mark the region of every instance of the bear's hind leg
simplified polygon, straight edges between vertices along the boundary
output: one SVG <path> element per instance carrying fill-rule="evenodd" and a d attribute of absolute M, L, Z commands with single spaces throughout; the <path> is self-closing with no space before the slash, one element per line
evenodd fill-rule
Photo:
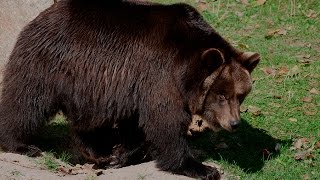
<path fill-rule="evenodd" d="M 44 102 L 48 102 L 41 97 L 35 95 L 25 89 L 17 88 L 12 88 L 12 86 L 7 87 L 4 84 L 2 92 L 2 96 L 0 106 L 0 146 L 3 150 L 16 153 L 23 154 L 30 156 L 37 156 L 41 155 L 41 150 L 35 146 L 27 144 L 32 136 L 36 133 L 39 128 L 43 126 L 48 118 L 45 114 L 50 115 L 45 108 Z"/>
<path fill-rule="evenodd" d="M 31 156 L 38 156 L 41 154 L 41 150 L 35 146 L 33 145 L 27 145 L 27 143 L 34 132 L 37 129 L 32 122 L 27 122 L 31 120 L 29 120 L 24 116 L 19 116 L 20 113 L 12 113 L 5 112 L 7 108 L 3 108 L 3 106 L 1 106 L 0 115 L 0 145 L 3 150 L 7 151 L 26 155 Z"/>

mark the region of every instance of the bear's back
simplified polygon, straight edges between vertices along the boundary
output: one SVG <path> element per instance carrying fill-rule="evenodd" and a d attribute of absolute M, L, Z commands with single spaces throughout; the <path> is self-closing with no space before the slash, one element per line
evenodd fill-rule
<path fill-rule="evenodd" d="M 184 56 L 179 61 L 190 61 L 195 57 L 194 52 L 199 52 L 200 48 L 208 46 L 209 37 L 214 31 L 199 15 L 194 9 L 187 5 L 180 4 L 167 6 L 161 5 L 152 5 L 136 4 L 131 2 L 109 6 L 100 6 L 94 3 L 80 4 L 72 4 L 78 1 L 60 1 L 43 12 L 24 29 L 20 35 L 6 68 L 7 74 L 13 74 L 19 78 L 21 82 L 33 82 L 32 87 L 26 84 L 26 88 L 45 87 L 49 89 L 44 91 L 51 96 L 63 97 L 64 101 L 72 102 L 79 112 L 107 112 L 107 118 L 122 116 L 127 116 L 138 108 L 141 101 L 155 88 L 159 88 L 159 84 L 168 85 L 168 80 L 172 81 L 173 69 L 178 69 L 182 71 L 187 67 L 185 62 L 177 62 L 178 56 Z M 183 86 L 180 84 L 170 84 L 170 86 Z M 11 77 L 7 75 L 7 82 Z"/>
<path fill-rule="evenodd" d="M 179 34 L 174 31 L 180 31 L 174 28 L 176 27 L 180 16 L 185 16 L 188 10 L 186 5 L 175 5 L 171 6 L 155 5 L 148 5 L 129 3 L 128 4 L 108 7 L 97 7 L 93 5 L 87 7 L 77 6 L 68 1 L 60 1 L 42 13 L 34 20 L 26 26 L 20 35 L 12 56 L 25 56 L 18 64 L 25 66 L 30 65 L 43 68 L 45 66 L 53 72 L 57 71 L 61 67 L 75 72 L 79 70 L 74 67 L 84 64 L 98 67 L 106 66 L 113 68 L 116 66 L 121 66 L 125 63 L 126 59 L 130 59 L 130 68 L 141 71 L 142 69 L 136 65 L 141 63 L 148 69 L 166 64 L 173 60 L 178 50 L 172 36 Z M 8 62 L 17 65 L 14 61 L 19 58 L 14 57 Z M 187 37 L 183 37 L 180 39 L 187 39 Z"/>

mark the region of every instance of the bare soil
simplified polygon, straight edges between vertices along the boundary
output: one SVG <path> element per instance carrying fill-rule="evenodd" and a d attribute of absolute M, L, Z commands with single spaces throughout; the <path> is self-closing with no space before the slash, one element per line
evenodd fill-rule
<path fill-rule="evenodd" d="M 158 179 L 173 180 L 184 180 L 193 179 L 184 176 L 176 175 L 166 172 L 161 171 L 155 167 L 154 161 L 132 166 L 117 169 L 97 170 L 93 170 L 91 165 L 87 164 L 83 165 L 77 165 L 73 167 L 66 165 L 62 163 L 61 164 L 57 171 L 53 172 L 47 169 L 42 165 L 38 163 L 39 158 L 32 158 L 21 155 L 9 153 L 0 153 L 0 180 L 50 180 L 54 179 L 69 180 L 90 180 L 109 179 L 113 180 L 117 179 L 126 180 L 126 179 L 131 180 L 137 179 L 138 180 Z M 217 167 L 217 165 L 211 163 L 207 165 L 209 165 Z M 221 179 L 225 179 L 224 173 Z"/>

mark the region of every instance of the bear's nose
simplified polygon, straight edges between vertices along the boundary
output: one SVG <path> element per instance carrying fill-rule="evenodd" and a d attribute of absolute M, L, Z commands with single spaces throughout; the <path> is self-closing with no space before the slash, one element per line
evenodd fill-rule
<path fill-rule="evenodd" d="M 231 128 L 234 130 L 238 128 L 240 126 L 241 122 L 240 120 L 233 120 L 235 121 L 231 121 L 230 124 Z"/>

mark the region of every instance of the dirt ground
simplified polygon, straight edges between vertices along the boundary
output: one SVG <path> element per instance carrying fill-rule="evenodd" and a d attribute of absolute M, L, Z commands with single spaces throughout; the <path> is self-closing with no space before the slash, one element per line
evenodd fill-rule
<path fill-rule="evenodd" d="M 156 180 L 185 180 L 192 179 L 187 177 L 178 175 L 174 175 L 170 173 L 166 172 L 160 171 L 156 168 L 154 162 L 149 162 L 133 166 L 130 166 L 118 169 L 96 170 L 91 169 L 91 165 L 86 164 L 81 166 L 79 165 L 73 167 L 65 166 L 60 167 L 57 172 L 53 172 L 46 169 L 38 163 L 37 158 L 32 158 L 16 154 L 8 153 L 0 153 L 0 180 L 101 180 L 105 179 L 116 180 Z M 223 174 L 221 179 L 226 179 Z M 217 166 L 211 163 L 207 165 Z"/>
<path fill-rule="evenodd" d="M 0 67 L 2 67 L 8 59 L 11 52 L 15 43 L 19 33 L 25 25 L 33 19 L 42 11 L 48 7 L 53 3 L 53 0 L 17 0 L 13 1 L 9 0 L 1 0 L 0 3 Z"/>

